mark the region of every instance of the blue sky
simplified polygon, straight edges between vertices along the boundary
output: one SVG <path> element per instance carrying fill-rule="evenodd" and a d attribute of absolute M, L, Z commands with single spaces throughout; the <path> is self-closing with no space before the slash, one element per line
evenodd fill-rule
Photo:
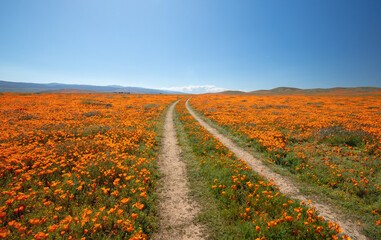
<path fill-rule="evenodd" d="M 68 0 L 62 1 L 40 0 L 1 0 L 0 5 L 0 80 L 47 83 L 52 82 L 103 85 L 117 85 L 178 90 L 197 92 L 227 89 L 250 91 L 260 89 L 269 89 L 281 86 L 312 88 L 371 86 L 381 87 L 381 0 L 238 0 L 140 0 Z"/>

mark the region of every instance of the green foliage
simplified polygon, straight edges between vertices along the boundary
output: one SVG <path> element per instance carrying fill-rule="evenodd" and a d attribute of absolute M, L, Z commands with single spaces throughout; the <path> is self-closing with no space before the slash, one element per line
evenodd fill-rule
<path fill-rule="evenodd" d="M 97 116 L 101 116 L 103 114 L 99 111 L 90 111 L 82 114 L 87 117 Z"/>
<path fill-rule="evenodd" d="M 84 100 L 80 103 L 88 105 L 100 106 L 103 106 L 107 108 L 113 107 L 112 106 L 112 104 L 110 103 L 99 102 L 92 99 L 90 100 Z"/>
<path fill-rule="evenodd" d="M 333 146 L 345 146 L 345 145 L 353 147 L 365 147 L 366 142 L 369 142 L 373 140 L 372 136 L 368 133 L 364 131 L 360 130 L 347 130 L 345 129 L 341 126 L 329 126 L 331 127 L 324 128 L 319 130 L 316 134 L 319 141 L 325 143 L 329 144 Z"/>

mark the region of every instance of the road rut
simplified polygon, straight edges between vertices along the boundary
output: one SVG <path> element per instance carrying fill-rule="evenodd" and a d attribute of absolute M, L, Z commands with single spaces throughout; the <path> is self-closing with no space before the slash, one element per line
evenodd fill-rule
<path fill-rule="evenodd" d="M 203 239 L 203 227 L 195 223 L 194 220 L 198 213 L 200 208 L 189 196 L 190 191 L 188 187 L 188 182 L 186 174 L 186 166 L 181 160 L 181 150 L 178 144 L 175 128 L 174 129 L 173 116 L 174 108 L 178 101 L 171 105 L 167 113 L 165 120 L 161 153 L 159 157 L 159 170 L 163 175 L 160 181 L 161 188 L 158 191 L 159 199 L 159 208 L 160 228 L 158 233 L 153 235 L 153 239 L 161 239 L 165 240 L 178 239 Z"/>

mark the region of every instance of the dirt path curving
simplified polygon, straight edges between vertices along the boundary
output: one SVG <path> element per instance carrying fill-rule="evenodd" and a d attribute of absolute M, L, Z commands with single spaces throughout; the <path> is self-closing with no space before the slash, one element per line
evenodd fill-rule
<path fill-rule="evenodd" d="M 268 180 L 272 179 L 280 189 L 280 192 L 290 196 L 291 198 L 306 202 L 311 199 L 312 201 L 311 205 L 315 207 L 319 212 L 320 215 L 327 219 L 340 225 L 340 227 L 346 235 L 350 236 L 352 239 L 365 240 L 367 239 L 360 231 L 357 225 L 353 222 L 347 219 L 335 209 L 324 203 L 301 193 L 295 183 L 289 179 L 281 175 L 274 172 L 260 160 L 254 157 L 248 152 L 231 141 L 231 140 L 220 133 L 214 128 L 209 125 L 194 112 L 189 105 L 188 101 L 186 101 L 186 106 L 188 111 L 204 128 L 218 139 L 228 148 L 239 158 L 243 160 L 257 173 L 264 176 Z"/>
<path fill-rule="evenodd" d="M 186 166 L 181 160 L 181 150 L 178 144 L 175 128 L 174 129 L 173 116 L 174 108 L 177 103 L 177 102 L 171 105 L 166 115 L 163 134 L 163 143 L 160 156 L 159 157 L 159 171 L 164 175 L 160 181 L 161 186 L 158 190 L 159 199 L 159 208 L 160 228 L 158 233 L 153 235 L 153 239 L 161 239 L 166 240 L 177 239 L 203 239 L 202 227 L 194 223 L 194 219 L 199 211 L 199 207 L 197 205 L 189 196 L 190 191 L 188 187 L 188 183 L 186 173 Z"/>

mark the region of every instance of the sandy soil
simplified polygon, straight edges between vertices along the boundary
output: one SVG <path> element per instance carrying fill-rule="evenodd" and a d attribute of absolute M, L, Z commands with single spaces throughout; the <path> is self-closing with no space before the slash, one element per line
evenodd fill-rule
<path fill-rule="evenodd" d="M 160 228 L 158 233 L 153 236 L 153 239 L 161 239 L 166 240 L 177 239 L 203 239 L 203 235 L 202 226 L 195 224 L 194 219 L 199 211 L 199 208 L 195 202 L 190 198 L 189 193 L 188 182 L 186 174 L 186 166 L 181 160 L 181 150 L 178 144 L 176 133 L 174 128 L 173 117 L 174 108 L 177 103 L 176 101 L 169 109 L 166 116 L 163 135 L 163 143 L 160 156 L 159 157 L 159 171 L 164 175 L 160 181 L 160 189 L 158 190 L 159 200 L 160 198 L 159 207 Z"/>
<path fill-rule="evenodd" d="M 360 233 L 359 227 L 353 222 L 347 219 L 334 208 L 310 196 L 303 195 L 299 190 L 294 182 L 283 176 L 274 172 L 264 164 L 261 160 L 254 157 L 248 152 L 231 141 L 231 140 L 220 133 L 214 128 L 209 125 L 197 115 L 195 113 L 190 107 L 187 100 L 186 106 L 191 115 L 206 129 L 218 139 L 227 147 L 239 158 L 243 160 L 255 171 L 259 174 L 264 176 L 268 180 L 272 179 L 280 189 L 280 191 L 294 199 L 297 199 L 308 202 L 308 199 L 312 201 L 311 205 L 317 209 L 320 215 L 329 220 L 338 224 L 345 234 L 349 236 L 353 239 L 365 240 L 367 239 L 364 235 Z"/>

